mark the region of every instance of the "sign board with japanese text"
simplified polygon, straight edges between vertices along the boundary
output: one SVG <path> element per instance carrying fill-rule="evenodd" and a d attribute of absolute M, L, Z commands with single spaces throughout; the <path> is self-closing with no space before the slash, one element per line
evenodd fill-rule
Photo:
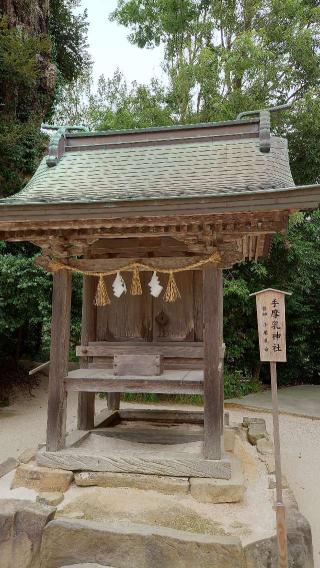
<path fill-rule="evenodd" d="M 269 288 L 251 295 L 256 295 L 256 300 L 259 340 L 260 352 L 260 360 L 264 362 L 286 362 L 286 332 L 285 309 L 285 295 L 290 293 Z"/>

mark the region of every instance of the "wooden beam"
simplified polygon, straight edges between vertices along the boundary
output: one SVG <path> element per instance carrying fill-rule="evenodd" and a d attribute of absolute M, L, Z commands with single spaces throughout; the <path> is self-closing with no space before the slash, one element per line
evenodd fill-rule
<path fill-rule="evenodd" d="M 96 338 L 96 308 L 94 304 L 94 299 L 96 291 L 97 279 L 93 277 L 83 276 L 82 313 L 81 336 L 81 346 L 87 346 L 90 341 L 94 341 Z M 94 428 L 95 402 L 95 393 L 80 392 L 78 396 L 78 411 L 77 426 L 79 430 L 88 430 Z M 80 360 L 80 364 L 81 368 L 87 368 L 90 361 L 88 357 L 82 357 Z"/>
<path fill-rule="evenodd" d="M 223 387 L 222 343 L 223 329 L 223 301 L 222 270 L 213 265 L 207 265 L 203 271 L 203 311 L 204 333 L 204 455 L 206 459 L 212 459 L 217 460 L 221 459 L 222 451 L 223 419 L 223 395 L 222 391 Z"/>
<path fill-rule="evenodd" d="M 67 397 L 64 385 L 64 378 L 67 372 L 69 355 L 70 323 L 72 277 L 69 271 L 63 270 L 54 274 L 53 281 L 51 342 L 49 384 L 48 403 L 47 438 L 47 451 L 56 451 L 64 448 L 65 443 L 66 423 L 66 409 Z"/>

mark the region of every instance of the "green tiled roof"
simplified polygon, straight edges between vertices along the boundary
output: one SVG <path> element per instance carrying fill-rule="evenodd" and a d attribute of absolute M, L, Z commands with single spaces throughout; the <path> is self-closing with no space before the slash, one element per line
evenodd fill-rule
<path fill-rule="evenodd" d="M 188 137 L 182 140 L 163 139 L 160 143 L 140 143 L 128 142 L 127 137 L 114 144 L 101 143 L 92 134 L 92 142 L 87 135 L 82 138 L 78 134 L 73 143 L 66 141 L 66 148 L 54 167 L 48 165 L 45 157 L 33 177 L 22 191 L 10 198 L 0 201 L 3 204 L 82 202 L 113 202 L 123 200 L 145 200 L 193 197 L 203 197 L 238 194 L 244 192 L 265 192 L 273 189 L 290 187 L 294 185 L 290 170 L 286 140 L 276 137 L 271 137 L 270 152 L 262 153 L 258 136 L 220 137 Z"/>

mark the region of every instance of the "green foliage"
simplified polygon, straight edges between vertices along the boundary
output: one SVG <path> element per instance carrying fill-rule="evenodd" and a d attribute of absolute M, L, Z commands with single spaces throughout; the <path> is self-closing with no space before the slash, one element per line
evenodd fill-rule
<path fill-rule="evenodd" d="M 129 86 L 120 70 L 114 73 L 113 78 L 107 79 L 102 75 L 99 79 L 97 89 L 93 91 L 91 79 L 88 75 L 61 89 L 59 96 L 59 103 L 56 108 L 54 119 L 57 124 L 83 124 L 94 130 L 103 130 L 143 128 L 155 125 L 164 126 L 172 123 L 171 109 L 167 103 L 167 96 L 165 88 L 156 80 L 151 81 L 150 85 L 140 85 L 134 82 Z"/>
<path fill-rule="evenodd" d="M 54 59 L 63 82 L 68 84 L 82 76 L 88 69 L 91 63 L 88 51 L 87 35 L 88 31 L 88 26 L 87 11 L 80 12 L 76 13 L 75 9 L 80 6 L 82 0 L 50 0 L 49 25 L 49 34 L 53 42 Z"/>
<path fill-rule="evenodd" d="M 0 321 L 0 348 L 2 356 L 10 357 L 14 359 L 25 358 L 37 358 L 44 360 L 49 358 L 50 345 L 51 311 L 52 277 L 35 266 L 34 261 L 35 247 L 26 243 L 19 245 L 7 245 L 1 242 L 0 255 L 0 280 L 1 298 Z M 82 284 L 80 275 L 74 275 L 73 280 L 72 311 L 71 340 L 71 357 L 74 358 L 75 352 L 75 345 L 79 343 L 80 335 L 80 327 Z"/>
<path fill-rule="evenodd" d="M 30 2 L 15 5 L 19 25 L 13 26 L 6 15 L 0 13 L 0 196 L 5 197 L 17 192 L 23 187 L 35 170 L 45 150 L 47 139 L 40 131 L 40 124 L 50 111 L 55 95 L 55 85 L 58 77 L 58 84 L 77 78 L 89 65 L 86 41 L 87 27 L 86 13 L 74 15 L 73 10 L 78 3 L 74 0 L 53 0 L 50 4 L 50 30 L 40 34 L 36 22 L 38 17 L 34 18 L 34 31 L 30 25 L 29 19 Z M 45 6 L 43 7 L 43 18 L 46 22 Z"/>
<path fill-rule="evenodd" d="M 178 122 L 201 122 L 234 119 L 239 112 L 272 106 L 290 101 L 294 104 L 293 110 L 277 116 L 274 120 L 274 130 L 289 137 L 293 173 L 298 183 L 311 183 L 320 178 L 319 147 L 320 77 L 320 42 L 319 35 L 320 13 L 319 3 L 307 0 L 233 0 L 118 0 L 118 7 L 110 17 L 128 28 L 130 41 L 142 48 L 150 48 L 163 44 L 165 51 L 164 69 L 167 73 L 169 83 L 167 97 L 172 114 Z"/>

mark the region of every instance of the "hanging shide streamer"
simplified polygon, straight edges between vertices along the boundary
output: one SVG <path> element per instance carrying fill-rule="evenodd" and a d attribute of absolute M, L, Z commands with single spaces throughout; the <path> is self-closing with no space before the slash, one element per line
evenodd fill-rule
<path fill-rule="evenodd" d="M 161 286 L 158 276 L 156 272 L 153 272 L 152 278 L 151 279 L 148 285 L 150 288 L 150 292 L 153 297 L 158 298 L 161 293 L 163 289 L 163 286 Z"/>
<path fill-rule="evenodd" d="M 117 272 L 117 275 L 112 285 L 114 295 L 118 298 L 120 298 L 122 294 L 127 292 L 127 288 L 124 280 L 120 273 L 121 272 Z"/>
<path fill-rule="evenodd" d="M 130 291 L 131 295 L 135 296 L 140 295 L 142 295 L 142 288 L 140 279 L 140 275 L 138 266 L 134 266 L 132 278 L 131 290 Z"/>
<path fill-rule="evenodd" d="M 105 306 L 111 303 L 103 275 L 100 275 L 98 284 L 95 297 L 95 305 L 99 307 Z"/>
<path fill-rule="evenodd" d="M 181 298 L 181 295 L 176 282 L 174 276 L 173 272 L 170 272 L 167 286 L 164 297 L 164 301 L 168 303 L 171 303 L 176 301 L 176 300 Z"/>

